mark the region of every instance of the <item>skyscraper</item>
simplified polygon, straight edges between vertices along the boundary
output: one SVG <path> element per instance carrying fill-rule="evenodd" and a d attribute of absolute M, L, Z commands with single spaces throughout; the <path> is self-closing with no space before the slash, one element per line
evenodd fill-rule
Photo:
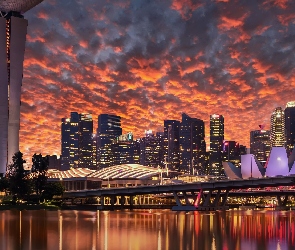
<path fill-rule="evenodd" d="M 17 1 L 13 0 L 6 0 L 0 2 L 0 74 L 1 75 L 0 82 L 0 173 L 5 173 L 7 165 L 12 162 L 12 157 L 19 149 L 20 110 L 21 90 L 23 71 L 23 64 L 28 21 L 24 19 L 21 13 L 24 13 L 43 1 L 41 0 L 32 0 L 28 1 L 22 0 Z"/>
<path fill-rule="evenodd" d="M 170 170 L 179 170 L 180 161 L 179 157 L 179 153 L 180 147 L 179 143 L 180 135 L 179 137 L 180 127 L 180 121 L 174 120 L 165 120 L 164 123 L 164 160 L 167 164 L 167 165 Z"/>
<path fill-rule="evenodd" d="M 182 120 L 180 126 L 180 169 L 185 172 L 193 174 L 193 168 L 201 173 L 204 169 L 205 154 L 206 150 L 205 137 L 205 130 L 204 121 L 196 118 L 192 118 L 183 112 L 182 116 Z"/>
<path fill-rule="evenodd" d="M 294 148 L 295 140 L 295 101 L 291 101 L 293 102 L 288 102 L 285 109 L 285 124 L 286 138 L 286 142 L 287 152 L 289 156 L 290 154 Z"/>
<path fill-rule="evenodd" d="M 270 131 L 268 130 L 261 130 L 263 129 L 259 130 L 250 131 L 250 153 L 255 155 L 258 161 L 264 166 L 267 161 L 270 151 L 271 146 L 270 145 Z"/>
<path fill-rule="evenodd" d="M 118 136 L 122 135 L 121 121 L 121 117 L 119 116 L 106 114 L 102 114 L 98 116 L 97 141 L 97 154 L 98 164 L 99 168 L 102 168 L 110 166 L 111 162 L 110 155 L 111 157 L 111 147 L 110 147 L 112 143 Z"/>
<path fill-rule="evenodd" d="M 285 136 L 285 114 L 281 107 L 277 107 L 273 112 L 271 116 L 270 134 L 271 146 L 274 147 L 281 147 L 285 146 L 285 141 L 286 143 Z"/>
<path fill-rule="evenodd" d="M 66 170 L 72 167 L 78 167 L 79 157 L 79 114 L 76 112 L 71 112 L 70 118 L 62 118 L 61 129 L 61 170 Z"/>
<path fill-rule="evenodd" d="M 93 147 L 92 142 L 93 124 L 92 115 L 87 113 L 81 113 L 83 114 L 79 114 L 79 151 L 78 149 L 79 154 L 78 165 L 79 167 L 88 168 L 94 168 L 93 166 L 92 151 Z"/>
<path fill-rule="evenodd" d="M 209 174 L 215 175 L 217 176 L 224 175 L 224 173 L 222 165 L 222 149 L 224 138 L 224 118 L 222 115 L 212 114 L 214 115 L 210 115 L 210 151 L 209 166 L 210 164 L 209 170 Z"/>
<path fill-rule="evenodd" d="M 71 118 L 62 118 L 61 131 L 61 169 L 64 170 L 75 167 L 93 168 L 93 155 L 92 151 L 93 147 L 93 140 L 92 136 L 93 130 L 93 124 L 92 115 L 84 113 L 80 114 L 76 112 L 71 112 Z"/>
<path fill-rule="evenodd" d="M 145 137 L 141 138 L 140 141 L 140 164 L 146 166 L 155 167 L 164 167 L 163 156 L 163 133 L 156 133 L 156 135 L 154 135 L 150 130 L 145 132 Z"/>

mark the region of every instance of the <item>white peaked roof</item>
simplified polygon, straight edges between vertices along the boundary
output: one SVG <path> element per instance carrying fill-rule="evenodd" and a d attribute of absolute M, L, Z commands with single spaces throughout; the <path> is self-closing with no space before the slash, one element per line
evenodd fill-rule
<path fill-rule="evenodd" d="M 291 154 L 290 155 L 288 159 L 288 165 L 290 169 L 291 169 L 295 161 L 295 149 L 293 149 Z"/>
<path fill-rule="evenodd" d="M 268 161 L 266 171 L 266 176 L 271 177 L 282 175 L 280 176 L 286 176 L 289 174 L 288 159 L 286 151 L 287 150 L 283 147 L 272 147 Z"/>
<path fill-rule="evenodd" d="M 241 169 L 235 166 L 233 163 L 229 162 L 222 162 L 224 170 L 224 171 L 226 175 L 229 179 L 241 179 L 242 177 L 241 173 Z"/>
<path fill-rule="evenodd" d="M 245 155 L 241 155 L 241 171 L 242 177 L 243 179 L 247 179 L 251 177 L 256 178 L 261 178 L 264 174 L 264 170 L 262 166 L 258 161 L 256 157 L 252 154 L 247 154 Z"/>
<path fill-rule="evenodd" d="M 289 173 L 290 174 L 288 175 L 295 174 L 295 162 L 294 162 L 292 167 L 291 168 L 291 169 Z"/>
<path fill-rule="evenodd" d="M 44 0 L 1 0 L 0 3 L 0 11 L 8 12 L 13 11 L 19 12 L 23 13 L 29 10 L 37 5 L 43 1 Z"/>

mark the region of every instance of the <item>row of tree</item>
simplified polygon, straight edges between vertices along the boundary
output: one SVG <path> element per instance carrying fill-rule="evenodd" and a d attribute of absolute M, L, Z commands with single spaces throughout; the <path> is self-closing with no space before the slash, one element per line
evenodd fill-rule
<path fill-rule="evenodd" d="M 33 197 L 33 196 L 39 200 L 51 200 L 54 195 L 62 195 L 64 191 L 63 185 L 59 182 L 47 182 L 48 177 L 47 172 L 48 172 L 49 160 L 48 156 L 43 157 L 41 154 L 34 154 L 32 160 L 32 166 L 31 171 L 24 170 L 24 163 L 26 163 L 21 152 L 17 152 L 13 157 L 12 162 L 13 163 L 8 166 L 6 175 L 0 178 L 0 191 L 8 194 L 13 195 L 14 199 L 18 199 L 21 200 L 26 199 L 28 200 Z"/>

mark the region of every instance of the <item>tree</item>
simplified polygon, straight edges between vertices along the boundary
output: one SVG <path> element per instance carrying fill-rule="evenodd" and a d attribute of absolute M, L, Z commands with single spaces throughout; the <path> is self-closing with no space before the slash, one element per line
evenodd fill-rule
<path fill-rule="evenodd" d="M 27 195 L 31 193 L 31 185 L 30 181 L 27 177 L 27 174 L 24 168 L 24 163 L 27 161 L 23 160 L 23 155 L 20 151 L 15 153 L 12 159 L 13 162 L 9 165 L 8 166 L 7 173 L 7 177 L 9 184 L 9 189 L 14 196 L 15 194 L 17 198 L 23 198 Z"/>
<path fill-rule="evenodd" d="M 0 177 L 0 192 L 4 192 L 9 188 L 9 184 L 8 179 L 4 177 Z"/>
<path fill-rule="evenodd" d="M 47 200 L 52 200 L 53 196 L 59 196 L 63 195 L 64 191 L 64 189 L 63 185 L 59 182 L 48 182 L 45 186 L 42 195 L 42 197 Z"/>
<path fill-rule="evenodd" d="M 41 153 L 40 155 L 34 154 L 32 160 L 33 165 L 32 166 L 31 172 L 35 174 L 33 174 L 33 179 L 34 189 L 37 195 L 41 195 L 47 182 L 47 174 L 49 163 L 49 158 L 48 156 L 42 157 Z"/>

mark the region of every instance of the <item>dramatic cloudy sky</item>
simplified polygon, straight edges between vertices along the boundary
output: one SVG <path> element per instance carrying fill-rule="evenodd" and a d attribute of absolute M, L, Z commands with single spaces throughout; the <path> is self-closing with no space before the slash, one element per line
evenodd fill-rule
<path fill-rule="evenodd" d="M 97 128 L 97 116 L 102 113 L 107 113 L 121 115 L 124 132 L 133 131 L 136 138 L 141 137 L 146 129 L 163 130 L 163 119 L 181 119 L 182 112 L 205 121 L 207 137 L 206 141 L 209 146 L 209 115 L 215 113 L 225 115 L 225 137 L 249 146 L 249 130 L 258 129 L 258 124 L 265 124 L 268 129 L 272 110 L 278 106 L 285 107 L 287 101 L 295 100 L 295 60 L 294 56 L 295 38 L 295 2 L 291 0 L 158 0 L 46 0 L 25 14 L 29 22 L 23 79 L 21 118 L 21 150 L 29 158 L 35 152 L 45 154 L 60 154 L 60 121 L 62 117 L 68 117 L 71 111 L 92 113 L 94 118 L 94 127 Z"/>

